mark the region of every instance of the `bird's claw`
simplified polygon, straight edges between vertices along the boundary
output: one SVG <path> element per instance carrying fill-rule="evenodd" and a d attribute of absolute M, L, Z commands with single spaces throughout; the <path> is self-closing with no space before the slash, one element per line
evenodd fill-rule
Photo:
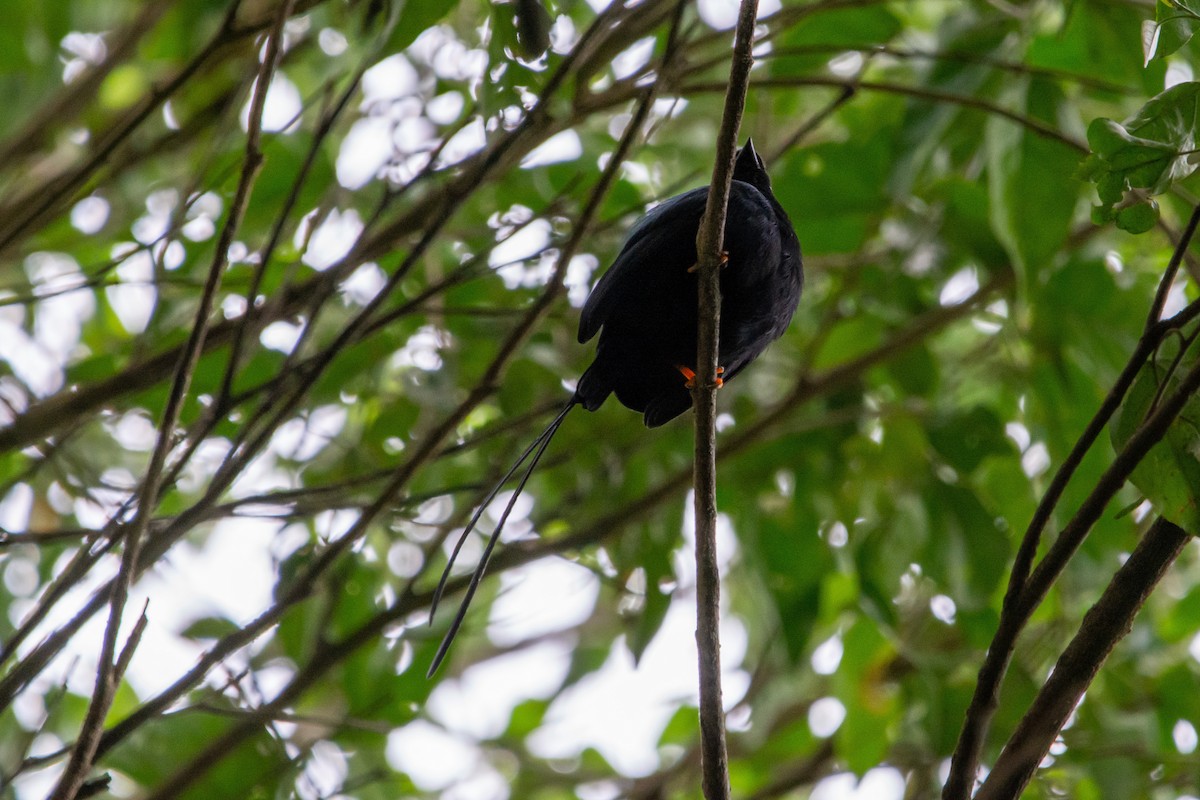
<path fill-rule="evenodd" d="M 676 368 L 685 378 L 685 387 L 690 390 L 694 388 L 696 375 L 692 369 L 682 365 L 677 365 Z M 720 376 L 725 372 L 723 367 L 718 366 L 716 369 L 716 376 L 713 386 L 718 389 L 722 387 L 724 382 Z"/>
<path fill-rule="evenodd" d="M 719 258 L 719 263 L 721 267 L 726 266 L 729 260 L 729 253 L 726 251 L 721 251 Z M 698 271 L 700 267 L 699 262 L 698 262 L 687 269 L 687 273 L 694 273 Z"/>

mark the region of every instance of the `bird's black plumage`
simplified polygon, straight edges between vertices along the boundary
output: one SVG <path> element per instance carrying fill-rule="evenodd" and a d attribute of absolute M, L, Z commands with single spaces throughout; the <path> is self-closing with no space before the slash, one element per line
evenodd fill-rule
<path fill-rule="evenodd" d="M 578 338 L 582 344 L 600 332 L 596 357 L 579 382 L 575 399 L 589 410 L 596 410 L 611 392 L 627 407 L 643 413 L 647 427 L 659 426 L 690 408 L 692 398 L 678 367 L 695 365 L 697 343 L 698 275 L 688 269 L 697 263 L 696 237 L 709 192 L 706 186 L 681 194 L 656 207 L 634 227 L 616 261 L 597 283 L 582 311 Z M 739 154 L 735 164 L 724 235 L 724 248 L 729 258 L 720 275 L 722 302 L 718 364 L 724 369 L 723 380 L 731 379 L 785 331 L 796 309 L 802 287 L 801 248 L 789 218 L 772 194 L 769 175 L 750 141 Z"/>
<path fill-rule="evenodd" d="M 565 408 L 527 449 L 482 504 L 458 540 L 434 596 L 433 607 L 438 603 L 458 551 L 490 501 L 528 459 L 529 464 L 493 531 L 458 612 L 429 670 L 433 675 L 458 630 L 514 502 L 567 413 L 577 404 L 593 412 L 613 393 L 623 405 L 642 413 L 647 427 L 659 426 L 685 412 L 692 404 L 687 371 L 694 367 L 697 350 L 698 305 L 697 234 L 707 201 L 708 187 L 688 191 L 658 205 L 633 227 L 614 263 L 596 284 L 582 311 L 578 335 L 581 344 L 600 334 L 595 359 L 582 376 Z M 766 167 L 749 140 L 736 159 L 724 233 L 725 262 L 720 274 L 721 306 L 718 361 L 724 382 L 733 378 L 786 330 L 797 307 L 803 283 L 800 246 L 790 220 L 773 195 Z"/>

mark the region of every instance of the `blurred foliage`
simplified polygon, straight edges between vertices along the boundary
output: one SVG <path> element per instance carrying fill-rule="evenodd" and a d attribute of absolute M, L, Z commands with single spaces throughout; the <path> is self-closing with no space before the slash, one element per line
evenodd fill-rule
<path fill-rule="evenodd" d="M 449 535 L 560 404 L 591 355 L 574 341 L 578 306 L 646 205 L 707 179 L 728 64 L 732 2 L 688 7 L 677 62 L 659 69 L 673 2 L 650 0 L 601 12 L 578 0 L 296 2 L 268 100 L 261 169 L 224 265 L 215 250 L 244 170 L 246 110 L 279 2 L 13 1 L 0 40 L 0 422 L 0 643 L 0 762 L 0 796 L 41 797 L 79 731 L 90 695 L 99 628 L 77 612 L 116 570 L 105 550 L 150 459 L 176 363 L 215 258 L 222 279 L 204 352 L 191 378 L 134 601 L 149 597 L 151 635 L 118 693 L 96 764 L 120 797 L 485 797 L 695 797 L 696 719 L 685 695 L 668 697 L 652 775 L 629 775 L 600 747 L 553 759 L 533 743 L 557 730 L 559 708 L 617 659 L 649 661 L 672 608 L 691 597 L 685 515 L 692 440 L 687 418 L 652 433 L 617 403 L 568 419 L 527 491 L 533 505 L 499 552 L 445 670 L 430 682 L 423 675 L 446 623 L 424 624 Z M 763 20 L 742 136 L 752 135 L 804 245 L 808 286 L 792 330 L 723 392 L 719 504 L 737 543 L 725 577 L 726 616 L 745 632 L 746 654 L 727 649 L 726 666 L 753 676 L 733 715 L 730 772 L 739 797 L 803 797 L 832 773 L 895 769 L 912 797 L 935 797 L 997 619 L 1011 557 L 1040 496 L 1131 354 L 1196 191 L 1195 3 L 1133 0 L 787 3 Z M 1189 548 L 1102 671 L 1025 796 L 1170 798 L 1200 792 L 1193 754 L 1200 717 L 1200 564 Z M 1194 399 L 1098 524 L 1020 642 L 982 762 L 991 763 L 1084 614 L 1156 512 L 1196 532 L 1200 410 Z M 513 643 L 488 630 L 518 571 L 528 580 L 564 556 L 587 570 L 598 595 L 581 621 Z M 1063 525 L 1149 409 L 1195 361 L 1193 321 L 1149 362 L 1107 437 L 1084 460 L 1050 527 Z M 648 83 L 658 89 L 651 116 L 547 310 L 502 364 L 493 361 L 547 287 L 565 243 Z M 487 732 L 464 726 L 460 690 L 547 643 L 566 655 Z M 405 768 L 428 751 L 461 753 L 458 772 L 434 786 Z M 1167 299 L 1170 313 L 1196 298 L 1200 265 L 1189 259 Z M 459 749 L 399 751 L 444 726 Z M 269 565 L 270 586 L 245 586 L 241 562 Z M 211 585 L 189 585 L 185 566 L 207 558 Z M 64 596 L 52 588 L 71 562 L 85 567 Z M 238 616 L 221 600 L 245 594 L 263 604 Z M 35 679 L 31 652 L 59 656 Z M 832 707 L 845 714 L 830 730 L 818 718 Z"/>

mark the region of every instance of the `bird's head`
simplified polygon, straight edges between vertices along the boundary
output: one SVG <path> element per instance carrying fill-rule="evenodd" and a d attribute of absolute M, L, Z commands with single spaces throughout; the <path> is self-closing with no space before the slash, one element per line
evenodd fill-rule
<path fill-rule="evenodd" d="M 733 174 L 733 179 L 753 185 L 766 194 L 771 194 L 771 186 L 769 174 L 762 159 L 755 150 L 752 139 L 747 139 L 745 146 L 739 150 L 735 162 Z"/>

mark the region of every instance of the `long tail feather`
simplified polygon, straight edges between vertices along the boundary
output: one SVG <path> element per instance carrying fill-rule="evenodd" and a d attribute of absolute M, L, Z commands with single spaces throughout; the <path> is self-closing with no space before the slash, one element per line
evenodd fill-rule
<path fill-rule="evenodd" d="M 465 617 L 467 610 L 482 579 L 491 556 L 503 528 L 526 484 L 555 434 L 569 412 L 579 401 L 574 397 L 549 425 L 525 450 L 509 470 L 497 483 L 482 502 L 460 535 L 450 555 L 431 601 L 430 624 L 445 590 L 454 563 L 467 538 L 475 527 L 487 507 L 507 482 L 528 459 L 529 463 L 490 536 L 481 558 L 473 573 L 454 620 L 443 639 L 427 673 L 427 677 L 432 677 L 444 659 Z"/>

